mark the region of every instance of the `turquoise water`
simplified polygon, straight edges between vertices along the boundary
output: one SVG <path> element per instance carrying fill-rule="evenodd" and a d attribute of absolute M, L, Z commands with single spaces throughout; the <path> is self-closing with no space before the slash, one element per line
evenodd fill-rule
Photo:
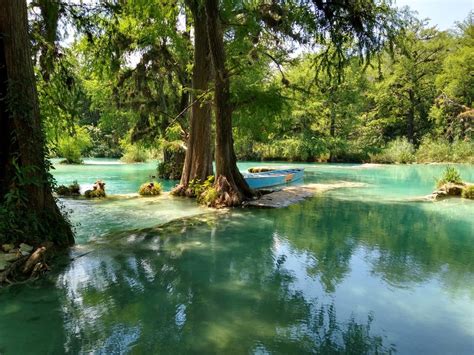
<path fill-rule="evenodd" d="M 154 174 L 155 164 L 118 164 L 114 161 L 93 160 L 83 166 L 57 166 L 54 174 L 59 183 L 69 183 L 75 179 L 81 184 L 93 183 L 97 177 L 106 180 L 108 193 L 126 195 L 102 201 L 62 200 L 76 228 L 78 245 L 71 252 L 72 261 L 66 260 L 44 279 L 31 285 L 19 285 L 0 291 L 0 353 L 13 354 L 40 353 L 259 353 L 380 353 L 473 354 L 474 343 L 474 201 L 450 200 L 438 202 L 415 202 L 416 198 L 432 192 L 435 179 L 445 167 L 441 165 L 386 166 L 303 164 L 290 164 L 305 167 L 305 183 L 362 182 L 365 187 L 334 190 L 281 210 L 238 210 L 216 213 L 195 205 L 192 201 L 170 197 L 145 199 L 132 195 L 147 177 Z M 464 179 L 474 182 L 474 166 L 458 166 Z M 241 170 L 256 164 L 242 163 Z"/>

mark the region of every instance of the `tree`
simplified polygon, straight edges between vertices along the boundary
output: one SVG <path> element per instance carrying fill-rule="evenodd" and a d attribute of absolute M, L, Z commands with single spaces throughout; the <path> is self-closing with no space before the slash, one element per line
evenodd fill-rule
<path fill-rule="evenodd" d="M 395 136 L 405 135 L 409 142 L 417 144 L 421 138 L 430 128 L 431 124 L 429 120 L 429 109 L 436 95 L 436 90 L 434 82 L 435 77 L 441 68 L 442 61 L 446 52 L 447 42 L 446 34 L 438 31 L 434 28 L 426 28 L 422 22 L 415 20 L 405 34 L 400 35 L 392 58 L 386 54 L 382 78 L 376 86 L 375 99 L 377 107 L 377 116 L 381 119 L 390 119 L 384 123 L 385 135 L 391 138 Z"/>
<path fill-rule="evenodd" d="M 0 171 L 0 197 L 1 201 L 0 216 L 0 240 L 12 242 L 22 241 L 37 245 L 49 239 L 57 246 L 65 246 L 73 244 L 74 240 L 71 228 L 62 215 L 52 195 L 51 186 L 51 177 L 48 172 L 48 164 L 45 160 L 45 145 L 40 119 L 28 30 L 26 1 L 20 0 L 2 1 L 0 3 Z"/>
<path fill-rule="evenodd" d="M 192 77 L 192 96 L 191 111 L 186 153 L 184 165 L 180 183 L 173 191 L 177 194 L 189 194 L 188 184 L 194 179 L 205 181 L 208 176 L 212 175 L 211 126 L 211 108 L 207 96 L 211 69 L 209 45 L 207 37 L 206 18 L 205 10 L 198 0 L 187 0 L 186 3 L 192 13 L 194 26 L 194 63 Z"/>
<path fill-rule="evenodd" d="M 253 193 L 239 171 L 233 145 L 232 124 L 232 106 L 230 100 L 230 84 L 229 73 L 226 67 L 225 60 L 224 38 L 219 16 L 219 0 L 206 0 L 205 5 L 207 20 L 207 32 L 214 73 L 214 97 L 216 124 L 216 151 L 215 155 L 216 163 L 216 182 L 217 190 L 220 195 L 218 204 L 223 204 L 227 206 L 235 206 L 241 204 L 244 199 L 252 197 Z"/>

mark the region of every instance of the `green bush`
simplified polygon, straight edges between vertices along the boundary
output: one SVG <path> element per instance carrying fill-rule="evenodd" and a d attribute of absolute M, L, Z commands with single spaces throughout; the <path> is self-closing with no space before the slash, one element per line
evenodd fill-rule
<path fill-rule="evenodd" d="M 197 198 L 197 202 L 203 204 L 207 206 L 212 206 L 218 197 L 218 193 L 216 188 L 214 187 L 209 187 L 200 194 Z"/>
<path fill-rule="evenodd" d="M 463 183 L 459 172 L 456 168 L 452 167 L 446 167 L 442 176 L 437 182 L 437 186 L 438 188 L 447 183 L 459 184 Z"/>
<path fill-rule="evenodd" d="M 154 181 L 152 182 L 148 182 L 141 185 L 139 189 L 139 194 L 142 196 L 153 196 L 160 195 L 162 191 L 162 187 L 160 183 Z"/>
<path fill-rule="evenodd" d="M 462 197 L 468 199 L 474 199 L 474 185 L 468 185 L 470 186 L 465 187 L 462 193 Z"/>
<path fill-rule="evenodd" d="M 278 160 L 301 161 L 311 161 L 326 160 L 329 156 L 328 144 L 323 138 L 296 136 L 298 137 L 275 140 L 270 143 L 255 143 L 253 147 L 255 155 L 259 157 L 263 160 Z"/>
<path fill-rule="evenodd" d="M 88 149 L 91 145 L 91 140 L 86 130 L 81 127 L 76 127 L 73 135 L 68 134 L 63 136 L 59 138 L 57 148 L 59 156 L 65 158 L 64 163 L 71 164 L 82 164 L 82 155 L 84 151 Z"/>
<path fill-rule="evenodd" d="M 405 138 L 398 138 L 389 143 L 386 148 L 379 153 L 373 155 L 369 154 L 370 161 L 374 163 L 403 163 L 401 164 L 411 163 L 415 161 L 414 148 L 412 144 L 408 142 Z"/>
<path fill-rule="evenodd" d="M 150 151 L 141 145 L 139 144 L 131 144 L 127 143 L 122 145 L 122 146 L 124 150 L 123 157 L 122 155 L 121 160 L 127 163 L 142 162 L 146 162 L 149 158 L 150 160 L 151 155 Z"/>
<path fill-rule="evenodd" d="M 445 162 L 468 163 L 474 163 L 474 144 L 471 142 L 457 140 L 450 144 L 446 139 L 438 139 L 424 138 L 421 143 L 416 153 L 416 160 L 421 163 L 436 162 Z"/>
<path fill-rule="evenodd" d="M 69 196 L 80 195 L 80 186 L 77 181 L 73 181 L 72 185 L 66 186 L 64 185 L 60 185 L 55 188 L 55 191 L 58 195 L 63 196 Z"/>
<path fill-rule="evenodd" d="M 211 175 L 203 182 L 202 182 L 198 179 L 193 179 L 189 184 L 189 188 L 191 191 L 191 195 L 197 197 L 198 199 L 200 195 L 206 190 L 212 187 L 214 183 L 215 179 L 213 175 Z"/>

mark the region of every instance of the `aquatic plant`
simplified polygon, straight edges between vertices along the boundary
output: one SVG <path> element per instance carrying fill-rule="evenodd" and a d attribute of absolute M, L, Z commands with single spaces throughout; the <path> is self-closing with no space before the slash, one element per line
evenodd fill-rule
<path fill-rule="evenodd" d="M 155 196 L 160 195 L 162 191 L 162 187 L 160 183 L 159 183 L 155 181 L 151 182 L 148 182 L 141 185 L 138 192 L 141 196 Z"/>
<path fill-rule="evenodd" d="M 464 188 L 462 193 L 462 197 L 468 199 L 474 199 L 474 185 L 469 185 Z"/>
<path fill-rule="evenodd" d="M 437 186 L 438 188 L 447 183 L 459 184 L 463 183 L 459 172 L 456 168 L 447 166 L 442 176 L 437 182 Z"/>

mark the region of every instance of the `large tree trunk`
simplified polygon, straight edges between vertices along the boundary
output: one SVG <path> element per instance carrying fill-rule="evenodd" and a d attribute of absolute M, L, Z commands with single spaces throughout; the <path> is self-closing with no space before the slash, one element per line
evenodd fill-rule
<path fill-rule="evenodd" d="M 408 93 L 409 97 L 409 107 L 407 115 L 407 138 L 409 142 L 413 144 L 414 142 L 414 123 L 415 109 L 416 103 L 413 91 L 411 90 L 410 89 Z"/>
<path fill-rule="evenodd" d="M 223 33 L 219 17 L 218 0 L 206 0 L 205 3 L 207 18 L 207 32 L 214 71 L 215 89 L 214 95 L 215 105 L 216 127 L 216 151 L 215 155 L 216 165 L 216 186 L 220 196 L 220 201 L 216 201 L 219 205 L 234 206 L 241 204 L 244 200 L 253 196 L 253 193 L 237 168 L 237 162 L 233 145 L 232 122 L 232 106 L 230 100 L 230 89 L 229 74 L 225 65 L 225 57 Z"/>
<path fill-rule="evenodd" d="M 0 203 L 13 214 L 9 216 L 1 215 L 5 220 L 0 224 L 5 230 L 0 230 L 0 238 L 4 241 L 24 241 L 35 245 L 47 240 L 59 245 L 71 245 L 74 241 L 72 231 L 60 212 L 52 195 L 49 176 L 45 160 L 44 138 L 41 126 L 27 26 L 27 9 L 25 0 L 0 0 L 0 165 Z M 19 231 L 7 230 L 14 225 Z"/>
<path fill-rule="evenodd" d="M 211 137 L 211 108 L 205 96 L 208 90 L 208 85 L 210 77 L 210 57 L 206 26 L 206 15 L 204 10 L 197 0 L 189 0 L 186 2 L 192 13 L 194 21 L 194 65 L 192 79 L 192 99 L 194 103 L 192 105 L 190 121 L 190 128 L 184 165 L 180 183 L 174 191 L 177 194 L 189 194 L 188 186 L 191 180 L 196 179 L 203 181 L 213 173 L 212 164 Z"/>

